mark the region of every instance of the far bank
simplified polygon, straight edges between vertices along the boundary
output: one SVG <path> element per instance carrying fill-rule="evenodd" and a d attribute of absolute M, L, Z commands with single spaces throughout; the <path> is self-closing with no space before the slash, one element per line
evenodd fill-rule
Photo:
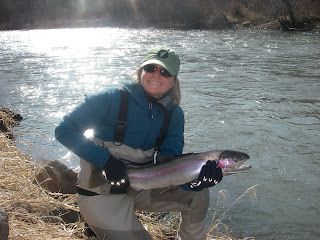
<path fill-rule="evenodd" d="M 247 0 L 243 1 L 229 0 L 225 1 L 221 0 L 214 1 L 206 0 L 188 0 L 184 1 L 174 0 L 134 0 L 136 1 L 124 0 L 94 1 L 84 0 L 80 4 L 75 0 L 60 1 L 50 0 L 44 1 L 36 0 L 30 5 L 27 0 L 17 1 L 4 0 L 0 4 L 0 30 L 6 30 L 52 28 L 99 27 L 121 27 L 144 28 L 148 27 L 178 29 L 220 29 L 251 28 L 292 31 L 318 31 L 320 27 L 320 2 L 308 0 L 299 1 L 277 0 L 268 1 L 256 0 Z"/>

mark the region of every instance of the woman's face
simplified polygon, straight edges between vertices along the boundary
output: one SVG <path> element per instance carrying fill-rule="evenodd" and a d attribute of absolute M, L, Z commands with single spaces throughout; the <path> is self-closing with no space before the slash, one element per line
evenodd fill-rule
<path fill-rule="evenodd" d="M 151 96 L 157 99 L 161 98 L 163 96 L 170 90 L 174 87 L 175 78 L 173 76 L 169 77 L 166 77 L 160 74 L 160 70 L 164 68 L 163 67 L 159 65 L 154 65 L 158 68 L 153 72 L 148 72 L 143 69 L 142 68 L 140 83 L 143 87 L 146 92 Z"/>

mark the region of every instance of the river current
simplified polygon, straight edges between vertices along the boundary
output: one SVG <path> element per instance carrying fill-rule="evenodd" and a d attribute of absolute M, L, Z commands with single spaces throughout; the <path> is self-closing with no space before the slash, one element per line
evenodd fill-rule
<path fill-rule="evenodd" d="M 0 32 L 0 105 L 7 107 L 22 115 L 24 119 L 16 130 L 18 147 L 38 161 L 57 159 L 76 169 L 80 161 L 54 139 L 54 129 L 64 115 L 75 107 L 85 95 L 108 87 L 130 82 L 135 71 L 148 48 L 158 45 L 165 45 L 178 51 L 182 61 L 180 76 L 182 92 L 182 105 L 186 119 L 184 152 L 203 151 L 214 149 L 233 149 L 247 152 L 252 158 L 248 161 L 253 167 L 245 173 L 225 177 L 221 183 L 210 190 L 212 198 L 208 221 L 209 225 L 214 215 L 231 229 L 234 235 L 259 239 L 320 239 L 320 51 L 320 38 L 318 33 L 289 33 L 269 31 L 240 30 L 234 31 L 187 31 L 144 29 L 99 28 L 83 28 Z"/>

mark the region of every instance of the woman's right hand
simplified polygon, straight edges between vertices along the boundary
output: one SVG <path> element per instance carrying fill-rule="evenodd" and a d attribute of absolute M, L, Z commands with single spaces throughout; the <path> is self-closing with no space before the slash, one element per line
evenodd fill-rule
<path fill-rule="evenodd" d="M 111 186 L 110 193 L 121 194 L 125 194 L 127 191 L 128 186 L 129 188 L 129 182 L 127 172 L 127 167 L 122 161 L 117 159 L 111 155 L 110 156 L 107 162 L 104 167 L 104 170 L 108 181 L 110 182 Z"/>

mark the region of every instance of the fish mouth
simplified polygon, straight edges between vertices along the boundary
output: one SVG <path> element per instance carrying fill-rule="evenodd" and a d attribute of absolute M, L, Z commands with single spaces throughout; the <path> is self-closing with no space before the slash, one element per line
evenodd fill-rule
<path fill-rule="evenodd" d="M 243 165 L 250 157 L 249 155 L 243 152 L 238 151 L 224 150 L 219 155 L 219 160 L 229 162 L 230 165 L 226 165 L 223 169 L 224 176 L 225 175 L 229 175 L 238 173 L 249 169 L 252 167 L 249 165 Z"/>
<path fill-rule="evenodd" d="M 223 171 L 223 175 L 225 176 L 228 175 L 235 174 L 245 171 L 251 168 L 253 166 L 247 165 L 238 165 L 237 167 L 227 168 L 226 167 Z M 242 161 L 241 164 L 243 163 Z"/>

